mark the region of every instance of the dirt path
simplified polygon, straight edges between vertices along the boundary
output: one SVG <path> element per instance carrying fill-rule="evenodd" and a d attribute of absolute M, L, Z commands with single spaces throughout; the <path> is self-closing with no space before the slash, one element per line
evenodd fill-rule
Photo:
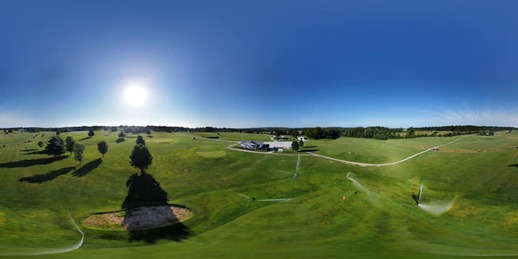
<path fill-rule="evenodd" d="M 70 252 L 78 249 L 83 245 L 85 238 L 85 234 L 79 227 L 73 219 L 69 213 L 68 217 L 69 215 L 70 220 L 74 227 L 81 235 L 81 239 L 75 244 L 68 247 L 63 248 L 47 249 L 43 249 L 35 251 L 26 251 L 18 252 L 4 253 L 0 252 L 0 256 L 27 256 L 48 255 L 57 254 Z"/>
<path fill-rule="evenodd" d="M 379 164 L 367 163 L 356 162 L 338 159 L 325 156 L 313 153 L 308 153 L 312 155 L 334 161 L 355 165 L 366 167 L 380 167 L 394 165 L 401 163 L 416 157 L 427 152 L 438 149 L 440 147 L 448 145 L 456 142 L 466 137 L 462 137 L 460 138 L 455 140 L 438 146 L 432 147 L 420 152 L 408 157 L 401 160 L 389 163 L 383 163 Z"/>
<path fill-rule="evenodd" d="M 307 154 L 288 154 L 269 152 L 264 152 L 232 148 L 233 144 L 239 143 L 238 141 L 226 141 L 234 143 L 226 148 L 234 151 L 252 153 L 266 155 L 276 155 L 293 156 L 304 155 L 308 156 L 309 155 L 318 157 L 338 162 L 365 167 L 380 167 L 394 165 L 401 163 L 416 157 L 427 152 L 438 149 L 440 147 L 452 144 L 466 137 L 464 136 L 450 142 L 429 148 L 425 150 L 398 161 L 387 163 L 376 164 L 370 163 L 364 163 L 345 160 L 330 157 L 317 154 L 310 152 L 305 153 Z M 209 140 L 214 140 L 212 139 L 206 139 Z M 218 141 L 223 141 L 222 139 Z"/>

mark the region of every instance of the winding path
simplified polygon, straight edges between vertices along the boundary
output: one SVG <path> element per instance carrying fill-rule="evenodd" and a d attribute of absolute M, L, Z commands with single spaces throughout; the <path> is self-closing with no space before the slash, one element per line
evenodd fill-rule
<path fill-rule="evenodd" d="M 307 154 L 318 157 L 338 162 L 354 165 L 365 167 L 379 167 L 395 165 L 406 161 L 416 157 L 427 152 L 437 149 L 440 147 L 452 144 L 466 137 L 466 135 L 457 139 L 447 143 L 429 148 L 423 151 L 417 153 L 413 155 L 398 161 L 387 163 L 376 164 L 370 163 L 364 163 L 345 160 L 334 158 L 313 153 L 314 152 L 308 152 Z M 252 153 L 266 155 L 279 155 L 290 156 L 305 155 L 303 154 L 285 154 L 269 152 L 262 152 L 242 149 L 232 148 L 234 144 L 239 143 L 239 141 L 233 141 L 219 140 L 200 137 L 202 139 L 216 141 L 233 142 L 231 143 L 235 143 L 227 147 L 227 149 L 235 151 L 242 152 Z"/>
<path fill-rule="evenodd" d="M 0 253 L 0 256 L 27 256 L 44 255 L 48 255 L 64 253 L 70 252 L 78 249 L 83 245 L 85 238 L 85 234 L 79 227 L 68 212 L 67 212 L 72 224 L 73 224 L 74 228 L 81 234 L 81 239 L 75 244 L 68 247 L 63 248 L 49 249 L 45 249 L 37 251 L 31 252 L 22 251 L 24 252 L 3 253 Z"/>
<path fill-rule="evenodd" d="M 456 142 L 466 137 L 464 136 L 453 141 L 437 146 L 430 148 L 398 161 L 393 162 L 389 163 L 383 163 L 379 164 L 367 163 L 356 162 L 338 159 L 333 158 L 313 153 L 308 153 L 314 156 L 321 157 L 330 160 L 349 164 L 361 166 L 366 167 L 380 167 L 394 165 L 401 163 L 416 157 L 427 152 L 437 149 L 440 147 L 448 145 Z"/>

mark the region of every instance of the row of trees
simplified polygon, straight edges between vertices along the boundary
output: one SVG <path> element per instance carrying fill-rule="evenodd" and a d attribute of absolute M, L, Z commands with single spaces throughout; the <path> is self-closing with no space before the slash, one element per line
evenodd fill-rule
<path fill-rule="evenodd" d="M 69 152 L 74 155 L 74 159 L 81 163 L 84 157 L 85 147 L 84 145 L 76 142 L 71 136 L 67 136 L 67 137 L 64 141 L 60 136 L 56 135 L 51 137 L 48 141 L 45 150 L 48 155 L 56 157 L 61 156 L 65 154 L 65 152 Z M 105 141 L 101 141 L 97 143 L 98 151 L 102 154 L 102 158 L 107 153 L 108 149 L 108 145 Z M 43 142 L 41 141 L 37 143 L 41 147 L 43 146 Z"/>
<path fill-rule="evenodd" d="M 304 131 L 305 134 L 308 138 L 313 139 L 336 139 L 340 137 L 341 135 L 341 131 L 335 128 L 326 128 L 317 127 L 309 129 L 308 129 Z"/>
<path fill-rule="evenodd" d="M 78 143 L 69 135 L 64 141 L 60 136 L 56 135 L 51 137 L 48 141 L 45 151 L 49 155 L 57 157 L 65 154 L 65 152 L 69 152 L 74 155 L 74 159 L 80 162 L 81 164 L 84 157 L 85 147 L 83 144 Z M 131 165 L 140 169 L 142 174 L 146 173 L 144 171 L 152 162 L 153 158 L 150 153 L 146 146 L 145 141 L 143 137 L 139 135 L 136 140 L 136 144 L 134 148 L 130 157 L 130 163 Z M 108 145 L 106 141 L 100 141 L 97 145 L 98 151 L 102 154 L 102 158 L 107 153 L 108 149 Z"/>
<path fill-rule="evenodd" d="M 395 138 L 401 138 L 401 135 L 399 133 L 403 132 L 402 128 L 391 129 L 386 127 L 375 126 L 373 127 L 358 127 L 346 129 L 343 135 L 347 137 L 368 138 L 380 139 L 383 140 Z M 410 128 L 408 132 L 407 131 L 407 136 L 414 137 L 415 131 Z"/>
<path fill-rule="evenodd" d="M 301 139 L 300 141 L 293 141 L 291 145 L 291 149 L 295 151 L 299 151 L 304 145 L 304 143 Z"/>

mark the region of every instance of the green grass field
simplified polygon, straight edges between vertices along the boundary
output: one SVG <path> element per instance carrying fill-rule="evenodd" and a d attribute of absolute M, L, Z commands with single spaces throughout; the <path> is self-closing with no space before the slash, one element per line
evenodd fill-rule
<path fill-rule="evenodd" d="M 125 181 L 139 170 L 130 166 L 129 157 L 135 143 L 136 135 L 128 135 L 125 142 L 116 143 L 118 132 L 97 131 L 93 138 L 87 138 L 87 132 L 62 134 L 63 138 L 72 136 L 86 146 L 86 156 L 81 166 L 70 156 L 63 159 L 53 159 L 42 153 L 36 142 L 45 141 L 55 133 L 18 133 L 0 134 L 0 255 L 28 257 L 33 253 L 53 252 L 76 245 L 82 236 L 74 227 L 70 216 L 85 233 L 84 244 L 78 249 L 65 253 L 41 255 L 41 258 L 259 258 L 340 257 L 363 258 L 429 258 L 484 255 L 491 256 L 518 255 L 518 133 L 499 133 L 494 136 L 467 136 L 459 141 L 393 166 L 379 167 L 359 167 L 320 158 L 302 152 L 298 175 L 294 178 L 297 156 L 245 153 L 227 149 L 230 143 L 198 138 L 186 133 L 154 133 L 145 139 L 154 161 L 147 171 L 170 196 L 169 204 L 182 204 L 194 211 L 195 216 L 184 223 L 183 235 L 178 235 L 171 228 L 141 234 L 147 237 L 129 241 L 132 235 L 139 237 L 139 233 L 88 228 L 81 223 L 90 214 L 120 210 L 128 191 Z M 439 137 L 380 141 L 368 139 L 342 138 L 332 141 L 308 141 L 303 150 L 335 158 L 366 163 L 384 163 L 397 161 L 434 146 L 445 144 L 460 137 L 445 138 Z M 435 208 L 453 201 L 448 211 L 436 216 L 416 206 L 410 194 L 417 193 L 423 182 L 422 204 Z M 268 140 L 268 135 L 220 133 L 219 140 L 238 140 L 244 139 Z M 101 140 L 108 141 L 109 149 L 102 161 L 96 145 Z M 213 138 L 216 133 L 197 134 Z"/>

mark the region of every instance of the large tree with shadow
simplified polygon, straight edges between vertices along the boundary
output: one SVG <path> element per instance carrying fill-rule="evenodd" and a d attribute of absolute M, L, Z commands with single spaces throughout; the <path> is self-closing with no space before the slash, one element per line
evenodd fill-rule
<path fill-rule="evenodd" d="M 143 174 L 146 172 L 144 171 L 152 162 L 153 158 L 150 153 L 146 146 L 142 144 L 136 144 L 134 148 L 130 157 L 130 164 L 135 167 L 139 168 L 141 170 L 141 174 Z"/>
<path fill-rule="evenodd" d="M 81 144 L 77 143 L 75 143 L 73 151 L 74 155 L 74 159 L 80 162 L 80 166 L 82 162 L 84 157 L 85 146 Z"/>
<path fill-rule="evenodd" d="M 167 192 L 162 189 L 158 181 L 150 174 L 140 174 L 135 173 L 128 178 L 126 185 L 128 188 L 128 194 L 121 206 L 122 210 L 129 211 L 133 209 L 144 206 L 170 206 L 168 203 L 169 196 Z M 161 239 L 176 241 L 180 241 L 187 238 L 192 234 L 188 227 L 180 222 L 167 226 L 153 229 L 133 230 L 129 230 L 129 241 L 143 241 L 147 243 L 154 243 Z M 168 216 L 172 219 L 177 217 L 172 213 Z M 126 222 L 127 218 L 123 221 Z"/>
<path fill-rule="evenodd" d="M 55 156 L 55 157 L 60 156 L 64 154 L 66 150 L 65 147 L 65 143 L 63 139 L 61 137 L 57 136 L 53 136 L 48 140 L 46 148 L 46 152 L 48 155 Z"/>
<path fill-rule="evenodd" d="M 74 150 L 74 147 L 76 143 L 74 139 L 72 138 L 74 137 L 68 136 L 67 136 L 65 140 L 65 148 L 68 153 L 69 151 L 71 155 L 72 154 Z"/>
<path fill-rule="evenodd" d="M 152 175 L 148 174 L 144 171 L 152 162 L 153 158 L 147 148 L 144 144 L 137 144 L 134 148 L 130 157 L 130 164 L 135 167 L 141 169 L 141 174 L 136 173 L 130 176 L 126 183 L 128 190 L 128 194 L 121 206 L 122 210 L 129 211 L 138 207 L 149 206 L 170 206 L 168 203 L 169 196 L 167 192 L 161 188 L 159 183 Z M 175 241 L 180 241 L 188 237 L 191 233 L 188 227 L 179 222 L 169 226 L 152 229 L 140 230 L 129 230 L 129 241 L 143 241 L 147 243 L 154 243 L 160 239 L 167 239 Z M 171 213 L 171 218 L 176 217 Z"/>
<path fill-rule="evenodd" d="M 97 147 L 98 145 L 98 150 L 102 155 L 103 159 L 105 157 L 103 156 L 107 153 L 108 149 L 108 145 L 106 141 L 100 141 L 99 143 L 98 141 Z"/>
<path fill-rule="evenodd" d="M 145 145 L 145 141 L 141 135 L 138 135 L 136 141 L 137 144 L 141 144 Z"/>

